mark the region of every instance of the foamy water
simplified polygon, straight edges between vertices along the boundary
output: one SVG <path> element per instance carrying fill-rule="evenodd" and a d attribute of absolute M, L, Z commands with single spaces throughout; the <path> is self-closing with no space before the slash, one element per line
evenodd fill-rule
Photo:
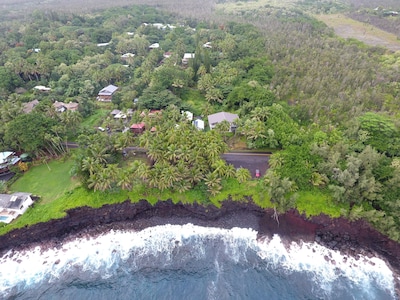
<path fill-rule="evenodd" d="M 189 276 L 207 279 L 204 285 L 207 290 L 204 298 L 213 299 L 224 299 L 243 291 L 248 296 L 247 287 L 239 287 L 240 291 L 235 291 L 235 282 L 248 280 L 245 274 L 249 273 L 249 286 L 257 280 L 259 285 L 264 285 L 263 279 L 270 283 L 271 278 L 279 277 L 278 285 L 282 285 L 285 281 L 298 281 L 291 289 L 302 288 L 308 278 L 311 287 L 304 289 L 313 296 L 328 299 L 336 299 L 335 294 L 339 290 L 344 296 L 349 289 L 349 299 L 373 299 L 377 295 L 384 295 L 388 299 L 395 299 L 393 274 L 384 261 L 376 257 L 370 258 L 362 256 L 349 257 L 323 247 L 315 243 L 293 243 L 285 246 L 278 235 L 258 240 L 256 231 L 242 228 L 225 229 L 204 227 L 187 224 L 185 225 L 167 225 L 151 227 L 138 232 L 132 231 L 112 231 L 93 238 L 83 238 L 68 242 L 57 249 L 42 249 L 38 247 L 30 251 L 9 252 L 0 259 L 0 298 L 9 297 L 24 299 L 28 291 L 42 287 L 37 295 L 52 298 L 58 291 L 46 292 L 45 286 L 50 288 L 63 282 L 73 284 L 78 281 L 85 284 L 99 282 L 103 284 L 109 280 L 118 285 L 119 279 L 129 275 L 130 281 L 141 280 L 139 286 L 146 284 L 158 286 L 159 281 L 150 280 L 148 284 L 141 274 L 156 276 L 163 272 L 174 273 L 182 282 L 193 279 Z M 241 272 L 236 275 L 231 272 Z M 273 284 L 269 288 L 276 288 Z"/>

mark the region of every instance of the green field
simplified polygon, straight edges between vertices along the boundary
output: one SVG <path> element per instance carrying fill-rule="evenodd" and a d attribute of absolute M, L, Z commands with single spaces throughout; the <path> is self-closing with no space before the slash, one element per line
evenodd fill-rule
<path fill-rule="evenodd" d="M 47 203 L 55 199 L 59 198 L 67 192 L 73 189 L 79 185 L 78 181 L 71 178 L 70 171 L 73 165 L 73 159 L 70 158 L 65 161 L 61 159 L 52 161 L 47 164 L 40 165 L 31 167 L 26 173 L 13 184 L 9 189 L 13 192 L 28 192 L 41 197 L 41 203 Z"/>

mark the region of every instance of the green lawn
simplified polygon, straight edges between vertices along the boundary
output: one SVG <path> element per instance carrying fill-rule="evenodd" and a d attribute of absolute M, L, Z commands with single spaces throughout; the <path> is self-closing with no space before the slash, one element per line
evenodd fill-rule
<path fill-rule="evenodd" d="M 28 192 L 41 197 L 41 203 L 47 203 L 59 198 L 67 192 L 79 185 L 78 181 L 71 178 L 70 171 L 73 165 L 73 158 L 69 158 L 64 161 L 63 159 L 52 161 L 47 164 L 32 167 L 20 178 L 13 184 L 11 185 L 10 190 L 13 192 Z"/>
<path fill-rule="evenodd" d="M 105 108 L 103 108 L 96 110 L 93 114 L 86 118 L 81 124 L 81 128 L 93 128 L 99 126 L 100 126 L 103 121 L 107 116 L 109 114 L 110 110 Z"/>

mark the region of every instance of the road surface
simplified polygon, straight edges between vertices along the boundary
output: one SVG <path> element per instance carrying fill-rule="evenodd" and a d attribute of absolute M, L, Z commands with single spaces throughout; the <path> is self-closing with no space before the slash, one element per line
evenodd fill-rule
<path fill-rule="evenodd" d="M 257 168 L 260 172 L 260 175 L 263 176 L 268 168 L 268 164 L 270 153 L 251 153 L 229 152 L 231 153 L 226 153 L 221 156 L 227 163 L 231 164 L 236 168 L 241 168 L 239 167 L 247 168 L 250 172 L 253 178 L 255 174 Z"/>

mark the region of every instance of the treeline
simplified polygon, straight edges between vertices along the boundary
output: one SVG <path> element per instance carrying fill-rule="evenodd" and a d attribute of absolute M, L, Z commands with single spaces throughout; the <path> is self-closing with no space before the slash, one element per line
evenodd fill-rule
<path fill-rule="evenodd" d="M 133 184 L 142 184 L 148 188 L 169 189 L 180 192 L 197 188 L 215 196 L 229 177 L 244 183 L 250 178 L 248 172 L 228 166 L 219 156 L 226 148 L 229 124 L 223 123 L 214 131 L 205 132 L 197 131 L 182 118 L 180 111 L 188 109 L 203 117 L 213 112 L 225 110 L 238 113 L 236 137 L 245 141 L 250 149 L 275 149 L 270 161 L 270 169 L 260 183 L 279 213 L 296 206 L 296 192 L 319 191 L 330 197 L 334 204 L 344 208 L 343 214 L 352 219 L 363 217 L 394 239 L 399 240 L 400 216 L 396 209 L 400 204 L 400 132 L 397 120 L 399 103 L 399 57 L 380 48 L 370 48 L 356 41 L 338 39 L 329 28 L 298 10 L 264 7 L 268 14 L 261 10 L 247 11 L 237 15 L 213 18 L 208 22 L 197 20 L 184 20 L 148 7 L 113 8 L 91 15 L 36 13 L 30 27 L 7 22 L 0 38 L 3 51 L 0 57 L 1 94 L 0 115 L 3 121 L 0 133 L 4 148 L 52 151 L 44 147 L 57 146 L 69 136 L 76 138 L 82 146 L 77 155 L 75 172 L 87 188 L 96 190 L 131 189 Z M 81 118 L 86 118 L 96 111 L 95 96 L 97 91 L 109 83 L 121 87 L 112 104 L 114 109 L 133 110 L 131 122 L 144 122 L 148 130 L 142 136 L 133 136 L 130 132 L 117 134 L 97 133 L 79 126 Z M 75 101 L 80 104 L 80 113 L 67 118 L 53 112 L 51 108 L 54 100 Z M 125 162 L 121 152 L 127 146 L 146 147 L 151 162 Z M 37 98 L 41 104 L 30 114 L 20 114 L 23 104 Z M 23 134 L 24 124 L 33 124 L 41 140 L 32 141 L 29 134 Z M 38 84 L 51 86 L 50 93 L 33 93 L 30 88 Z M 194 53 L 186 64 L 182 62 L 183 53 Z M 150 23 L 170 24 L 174 27 L 159 28 Z M 161 114 L 150 115 L 151 109 L 164 110 Z M 121 55 L 128 52 L 135 56 L 122 60 Z M 159 47 L 148 49 L 155 42 Z M 97 43 L 108 43 L 104 47 Z"/>

